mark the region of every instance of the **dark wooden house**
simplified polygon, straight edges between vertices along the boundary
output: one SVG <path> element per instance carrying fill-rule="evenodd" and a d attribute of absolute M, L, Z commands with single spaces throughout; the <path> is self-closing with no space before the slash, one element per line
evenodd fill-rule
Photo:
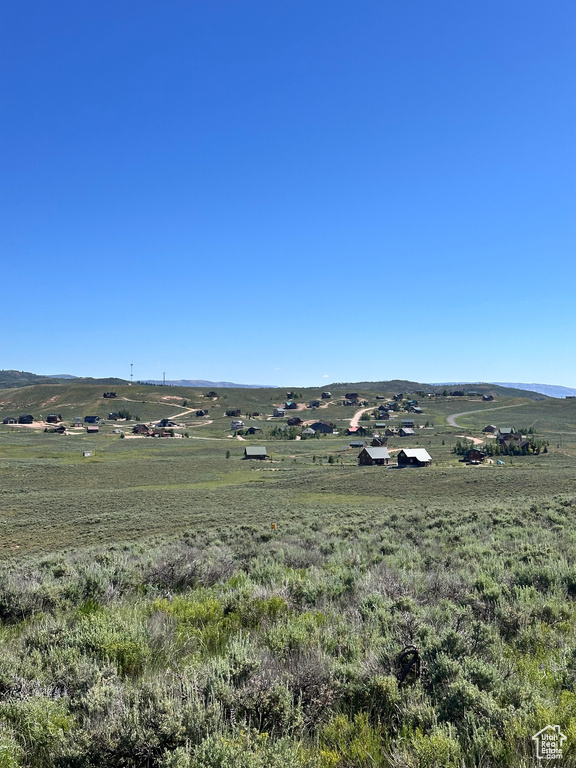
<path fill-rule="evenodd" d="M 360 453 L 358 459 L 359 465 L 370 466 L 378 465 L 379 466 L 383 466 L 388 465 L 390 457 L 387 448 L 382 446 L 374 447 L 376 446 L 365 447 Z"/>
<path fill-rule="evenodd" d="M 330 423 L 327 423 L 319 421 L 314 423 L 310 426 L 315 432 L 327 434 L 332 434 L 334 431 L 334 425 Z"/>
<path fill-rule="evenodd" d="M 34 416 L 27 414 L 29 415 L 22 415 L 18 417 L 18 424 L 33 424 L 34 420 Z"/>
<path fill-rule="evenodd" d="M 422 467 L 431 466 L 432 459 L 425 449 L 402 449 L 398 455 L 398 467 L 408 467 L 412 466 L 417 467 Z"/>
<path fill-rule="evenodd" d="M 327 391 L 321 393 L 321 398 L 324 399 L 330 399 L 332 396 L 331 392 Z"/>
<path fill-rule="evenodd" d="M 49 423 L 56 423 L 56 424 L 62 421 L 62 416 L 59 414 L 48 414 L 46 418 L 46 422 Z"/>
<path fill-rule="evenodd" d="M 266 447 L 262 446 L 246 446 L 244 453 L 244 459 L 252 459 L 265 460 L 269 458 L 268 456 Z"/>
<path fill-rule="evenodd" d="M 478 464 L 484 461 L 486 454 L 482 451 L 476 448 L 472 448 L 465 453 L 463 457 L 463 461 L 472 464 Z"/>
<path fill-rule="evenodd" d="M 241 409 L 236 408 L 234 409 L 230 409 L 226 410 L 225 415 L 228 417 L 236 417 L 241 416 Z"/>
<path fill-rule="evenodd" d="M 84 419 L 84 423 L 87 424 L 99 424 L 100 420 L 100 416 L 85 416 Z"/>
<path fill-rule="evenodd" d="M 117 397 L 117 393 L 115 392 L 104 392 L 103 394 L 103 398 L 110 399 L 116 398 Z"/>
<path fill-rule="evenodd" d="M 287 420 L 287 425 L 290 426 L 298 426 L 302 425 L 303 421 L 298 417 L 292 417 Z"/>

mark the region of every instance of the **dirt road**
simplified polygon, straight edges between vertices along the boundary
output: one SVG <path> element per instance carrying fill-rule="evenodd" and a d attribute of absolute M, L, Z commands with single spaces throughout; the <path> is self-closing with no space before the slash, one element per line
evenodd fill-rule
<path fill-rule="evenodd" d="M 374 410 L 373 406 L 368 407 L 357 410 L 350 420 L 350 427 L 358 427 L 361 416 L 364 412 L 370 411 Z"/>
<path fill-rule="evenodd" d="M 501 406 L 493 408 L 481 409 L 474 410 L 463 412 L 458 413 L 447 416 L 447 420 L 449 425 L 456 427 L 461 427 L 462 425 L 457 424 L 456 421 L 457 418 L 468 414 L 477 413 L 482 413 L 504 409 L 509 408 L 513 408 L 520 407 L 528 403 L 522 403 L 515 405 Z"/>

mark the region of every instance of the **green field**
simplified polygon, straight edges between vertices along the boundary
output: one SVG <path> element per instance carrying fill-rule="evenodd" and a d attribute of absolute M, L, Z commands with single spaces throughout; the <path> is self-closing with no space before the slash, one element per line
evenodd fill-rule
<path fill-rule="evenodd" d="M 220 390 L 214 401 L 198 389 L 117 386 L 118 400 L 103 400 L 101 385 L 48 384 L 1 391 L 2 415 L 61 413 L 67 425 L 77 416 L 128 408 L 141 422 L 176 416 L 178 438 L 131 438 L 131 422 L 105 422 L 97 435 L 48 433 L 41 428 L 0 425 L 0 612 L 3 659 L 0 663 L 0 766 L 156 766 L 160 768 L 365 766 L 449 768 L 535 766 L 531 735 L 549 723 L 560 725 L 567 736 L 565 766 L 576 761 L 576 606 L 576 401 L 507 397 L 504 390 L 492 401 L 440 397 L 423 401 L 414 439 L 390 438 L 388 448 L 425 447 L 434 459 L 430 469 L 359 467 L 345 431 L 357 408 L 343 406 L 340 390 L 326 408 L 296 412 L 302 420 L 332 420 L 340 434 L 305 440 L 278 439 L 270 434 L 281 420 L 267 417 L 287 393 L 277 390 Z M 479 438 L 488 423 L 533 431 L 549 445 L 541 455 L 503 457 L 503 465 L 466 466 L 452 450 L 461 435 Z M 227 408 L 262 414 L 245 423 L 261 426 L 261 434 L 242 441 L 231 435 Z M 397 656 L 408 644 L 417 646 L 422 670 L 401 684 Z M 245 445 L 267 445 L 271 462 L 244 461 Z M 359 390 L 371 407 L 381 390 Z M 211 418 L 197 419 L 190 408 L 209 408 Z M 302 390 L 302 403 L 319 397 L 319 390 Z M 468 411 L 453 427 L 447 416 Z M 394 426 L 410 415 L 397 411 Z"/>

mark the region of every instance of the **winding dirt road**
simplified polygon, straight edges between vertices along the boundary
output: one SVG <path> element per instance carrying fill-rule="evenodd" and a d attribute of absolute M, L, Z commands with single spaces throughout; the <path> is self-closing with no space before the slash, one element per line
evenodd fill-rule
<path fill-rule="evenodd" d="M 361 416 L 365 412 L 374 410 L 373 406 L 368 407 L 357 410 L 350 420 L 350 427 L 358 427 Z"/>
<path fill-rule="evenodd" d="M 492 408 L 480 409 L 457 413 L 447 416 L 448 425 L 459 428 L 463 428 L 462 425 L 456 424 L 456 419 L 462 416 L 469 414 L 478 413 L 482 413 L 504 409 L 509 408 L 513 408 L 520 407 L 528 403 L 521 403 L 516 405 L 500 406 Z"/>

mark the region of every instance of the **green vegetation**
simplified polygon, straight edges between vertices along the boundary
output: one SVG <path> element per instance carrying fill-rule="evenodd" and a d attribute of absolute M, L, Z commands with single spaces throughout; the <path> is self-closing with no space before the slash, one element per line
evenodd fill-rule
<path fill-rule="evenodd" d="M 119 436 L 105 423 L 97 435 L 44 433 L 42 428 L 0 426 L 0 767 L 42 768 L 118 766 L 125 768 L 365 768 L 511 768 L 534 765 L 532 735 L 547 724 L 559 724 L 567 738 L 564 764 L 576 762 L 576 518 L 576 402 L 511 397 L 487 403 L 451 397 L 423 401 L 414 439 L 389 438 L 391 455 L 402 446 L 425 447 L 435 460 L 432 468 L 402 470 L 360 466 L 343 433 L 356 409 L 342 406 L 338 390 L 332 400 L 321 412 L 297 411 L 302 420 L 334 421 L 340 433 L 312 443 L 273 434 L 279 423 L 267 419 L 280 397 L 274 390 L 228 390 L 225 406 L 209 398 L 210 420 L 180 416 L 191 439 L 131 437 L 129 424 Z M 0 391 L 4 412 L 63 413 L 65 419 L 97 411 L 102 388 L 72 383 Z M 490 449 L 498 442 L 481 434 L 484 424 L 525 423 L 523 433 L 549 450 L 506 458 L 504 465 L 469 467 L 459 462 L 459 446 L 473 447 L 462 435 L 483 439 Z M 133 386 L 117 389 L 152 420 L 186 410 L 207 405 L 200 391 Z M 241 442 L 229 436 L 228 407 L 262 415 L 249 421 L 263 431 Z M 267 444 L 271 462 L 243 461 L 245 446 Z M 399 653 L 415 645 L 419 662 L 404 678 Z M 480 410 L 458 418 L 458 428 L 446 424 L 449 413 Z M 376 394 L 356 386 L 371 407 Z M 318 390 L 302 390 L 303 401 L 313 399 Z"/>

